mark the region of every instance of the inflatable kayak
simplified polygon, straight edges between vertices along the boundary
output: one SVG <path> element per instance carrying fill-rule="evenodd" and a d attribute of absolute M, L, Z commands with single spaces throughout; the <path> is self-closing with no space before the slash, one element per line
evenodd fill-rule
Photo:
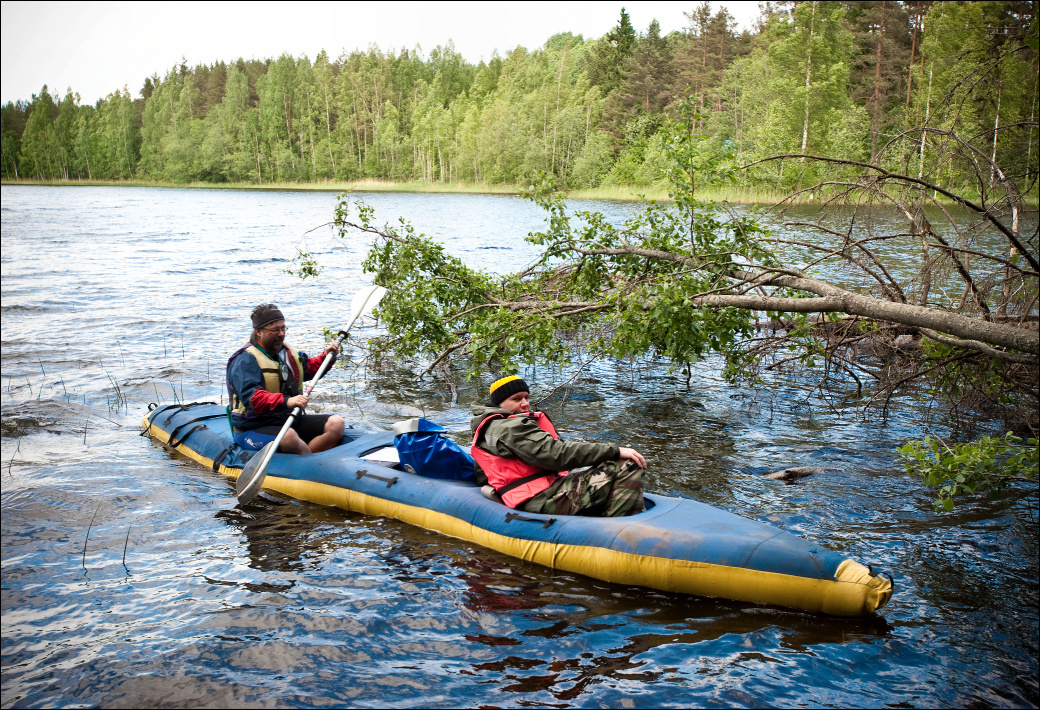
<path fill-rule="evenodd" d="M 691 500 L 646 493 L 647 511 L 631 516 L 616 518 L 554 516 L 515 511 L 485 497 L 478 486 L 466 482 L 423 477 L 401 469 L 394 456 L 394 433 L 347 430 L 342 445 L 325 452 L 305 456 L 274 454 L 263 488 L 308 501 L 370 515 L 386 516 L 474 543 L 529 561 L 615 583 L 646 586 L 662 590 L 800 609 L 838 616 L 865 616 L 883 607 L 892 594 L 892 579 L 850 559 L 791 533 Z M 224 406 L 211 403 L 165 405 L 148 412 L 142 423 L 145 433 L 216 472 L 236 478 L 253 453 L 234 445 Z"/>

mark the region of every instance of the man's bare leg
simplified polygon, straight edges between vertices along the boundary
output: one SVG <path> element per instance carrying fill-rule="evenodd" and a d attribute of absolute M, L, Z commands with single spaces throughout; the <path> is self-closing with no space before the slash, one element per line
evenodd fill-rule
<path fill-rule="evenodd" d="M 312 452 L 308 444 L 301 439 L 294 429 L 290 428 L 282 439 L 278 450 L 283 453 L 295 454 L 299 455 L 308 454 Z"/>
<path fill-rule="evenodd" d="M 309 451 L 315 453 L 330 449 L 338 445 L 342 439 L 345 428 L 345 423 L 344 418 L 334 415 L 326 421 L 323 433 L 309 441 Z"/>

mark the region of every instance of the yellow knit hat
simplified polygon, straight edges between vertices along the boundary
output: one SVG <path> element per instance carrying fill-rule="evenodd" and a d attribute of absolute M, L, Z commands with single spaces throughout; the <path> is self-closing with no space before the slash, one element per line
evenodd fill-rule
<path fill-rule="evenodd" d="M 490 386 L 490 395 L 489 402 L 492 406 L 496 406 L 510 396 L 518 392 L 530 392 L 530 388 L 524 380 L 517 375 L 503 377 L 497 380 Z"/>

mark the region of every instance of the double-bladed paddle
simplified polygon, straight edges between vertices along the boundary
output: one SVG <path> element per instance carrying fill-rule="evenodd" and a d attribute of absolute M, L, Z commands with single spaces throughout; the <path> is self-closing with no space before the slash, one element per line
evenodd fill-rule
<path fill-rule="evenodd" d="M 283 438 L 301 411 L 300 407 L 295 407 L 282 427 L 276 438 L 253 456 L 240 473 L 236 482 L 236 493 L 240 504 L 248 503 L 254 498 L 261 487 L 266 476 L 267 469 Z M 351 317 L 346 329 L 338 332 L 337 349 L 346 338 L 351 327 L 362 316 L 372 311 L 386 293 L 386 288 L 374 285 L 363 289 L 356 294 L 351 305 Z M 309 397 L 315 386 L 334 360 L 333 353 L 328 353 L 304 395 Z"/>

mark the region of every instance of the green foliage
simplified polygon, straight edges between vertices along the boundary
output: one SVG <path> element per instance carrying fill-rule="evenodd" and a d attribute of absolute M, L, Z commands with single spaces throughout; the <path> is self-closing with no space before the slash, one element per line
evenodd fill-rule
<path fill-rule="evenodd" d="M 310 278 L 319 276 L 322 268 L 311 253 L 298 248 L 297 253 L 293 259 L 292 265 L 284 270 L 286 274 L 297 277 L 303 280 Z"/>
<path fill-rule="evenodd" d="M 1037 53 L 1029 45 L 1030 35 L 1035 39 L 1036 5 L 1029 10 L 1013 2 L 947 2 L 932 4 L 924 18 L 924 25 L 930 28 L 921 41 L 922 59 L 914 71 L 913 118 L 918 123 L 941 129 L 954 130 L 964 136 L 986 136 L 985 153 L 1012 175 L 1024 191 L 1036 185 L 1036 149 Z M 993 179 L 980 186 L 973 166 L 949 166 L 941 137 L 926 136 L 911 164 L 926 175 L 938 176 L 963 192 L 984 195 L 993 187 Z M 1015 124 L 1023 126 L 1024 130 L 1006 130 Z"/>
<path fill-rule="evenodd" d="M 527 238 L 544 249 L 540 258 L 524 272 L 497 276 L 471 269 L 402 220 L 396 227 L 374 228 L 371 208 L 340 196 L 335 222 L 379 235 L 363 266 L 390 294 L 379 314 L 389 334 L 381 350 L 399 357 L 436 357 L 466 354 L 472 375 L 492 370 L 514 373 L 520 364 L 537 362 L 555 366 L 570 364 L 574 358 L 650 356 L 664 358 L 681 367 L 713 351 L 731 359 L 730 373 L 739 373 L 737 341 L 751 334 L 753 314 L 746 309 L 699 307 L 693 300 L 703 294 L 718 291 L 740 262 L 773 263 L 774 259 L 765 242 L 766 233 L 752 218 L 732 219 L 720 206 L 693 198 L 692 187 L 729 176 L 729 150 L 712 149 L 692 129 L 696 114 L 692 109 L 682 112 L 683 118 L 668 124 L 661 140 L 665 174 L 677 175 L 674 206 L 649 202 L 620 226 L 611 223 L 601 212 L 585 211 L 570 214 L 548 176 L 526 194 L 547 212 L 547 228 Z M 678 261 L 617 252 L 630 243 L 641 249 L 678 255 Z"/>
<path fill-rule="evenodd" d="M 694 202 L 698 185 L 735 180 L 735 145 L 730 141 L 724 141 L 720 144 L 711 141 L 697 131 L 701 116 L 696 107 L 697 97 L 688 95 L 686 99 L 680 106 L 678 119 L 669 122 L 669 131 L 664 134 L 664 151 L 670 158 L 667 177 L 674 188 L 670 196 L 677 200 L 680 209 L 694 210 L 696 206 Z"/>
<path fill-rule="evenodd" d="M 332 61 L 324 50 L 313 60 L 292 56 L 189 67 L 184 62 L 145 80 L 140 100 L 118 90 L 92 106 L 82 106 L 73 92 L 62 99 L 43 90 L 30 101 L 4 106 L 0 162 L 4 179 L 115 179 L 136 176 L 170 182 L 311 182 L 371 179 L 439 183 L 530 184 L 544 172 L 561 188 L 594 188 L 604 184 L 657 187 L 665 183 L 662 144 L 667 119 L 678 119 L 687 86 L 697 95 L 695 129 L 715 151 L 728 146 L 739 164 L 781 153 L 801 152 L 845 158 L 878 157 L 891 168 L 921 167 L 935 182 L 980 188 L 941 159 L 941 138 L 929 136 L 923 149 L 883 149 L 890 138 L 921 124 L 975 136 L 1027 193 L 1036 191 L 1036 104 L 1035 6 L 1010 2 L 858 3 L 810 2 L 769 6 L 760 31 L 739 33 L 729 12 L 700 3 L 690 15 L 687 29 L 662 36 L 656 20 L 639 33 L 623 9 L 615 27 L 598 40 L 562 31 L 531 51 L 520 46 L 477 66 L 466 62 L 450 43 L 434 48 L 426 57 L 411 51 L 359 50 Z M 811 185 L 823 175 L 813 162 L 779 163 L 740 177 L 745 187 L 784 190 Z"/>
<path fill-rule="evenodd" d="M 988 492 L 994 497 L 1011 482 L 1024 479 L 1031 480 L 1038 474 L 1038 439 L 1032 438 L 1025 441 L 1009 432 L 1003 437 L 984 437 L 970 442 L 955 444 L 951 447 L 937 438 L 927 436 L 922 440 L 908 442 L 897 450 L 908 474 L 920 476 L 927 486 L 938 489 L 938 497 L 933 503 L 936 512 L 953 510 L 956 496 Z"/>
<path fill-rule="evenodd" d="M 624 130 L 626 147 L 621 151 L 615 163 L 603 180 L 604 185 L 652 185 L 663 182 L 667 176 L 667 167 L 662 144 L 665 137 L 659 130 L 666 121 L 661 116 L 639 113 L 627 123 Z"/>
<path fill-rule="evenodd" d="M 608 94 L 621 86 L 625 78 L 625 65 L 636 49 L 638 40 L 637 34 L 631 23 L 628 13 L 622 7 L 617 25 L 613 28 L 597 42 L 589 61 L 590 74 L 594 83 L 602 87 L 604 93 Z"/>
<path fill-rule="evenodd" d="M 656 358 L 688 373 L 690 363 L 712 352 L 723 356 L 727 378 L 754 378 L 759 368 L 798 363 L 803 371 L 822 370 L 821 393 L 832 368 L 863 386 L 857 372 L 874 376 L 880 381 L 876 397 L 894 392 L 903 382 L 928 376 L 944 398 L 957 399 L 960 384 L 983 400 L 967 406 L 1029 402 L 1028 361 L 990 356 L 932 339 L 908 355 L 875 356 L 870 348 L 883 348 L 908 321 L 889 322 L 887 309 L 828 298 L 824 308 L 798 301 L 808 295 L 852 293 L 783 264 L 771 248 L 774 237 L 747 212 L 734 216 L 727 207 L 696 197 L 706 187 L 734 179 L 734 144 L 704 134 L 699 95 L 689 95 L 654 135 L 673 199 L 668 205 L 647 201 L 620 225 L 593 211 L 570 212 L 547 172 L 525 195 L 546 211 L 546 228 L 527 237 L 542 250 L 539 258 L 520 273 L 497 275 L 472 269 L 402 219 L 397 226 L 376 228 L 372 208 L 341 195 L 335 217 L 341 235 L 354 228 L 377 236 L 363 268 L 391 292 L 379 313 L 388 335 L 371 343 L 379 355 L 426 361 L 427 372 L 451 358 L 463 357 L 471 375 L 514 372 L 531 362 L 556 367 L 605 358 Z M 999 489 L 1006 471 L 1035 467 L 1035 449 L 1022 455 L 983 440 L 928 461 L 928 440 L 900 450 L 940 492 L 940 506 L 949 509 L 956 494 Z M 755 308 L 773 322 L 774 336 L 756 328 Z M 847 263 L 839 250 L 830 255 Z"/>
<path fill-rule="evenodd" d="M 392 290 L 394 296 L 384 300 L 377 313 L 393 340 L 387 347 L 406 356 L 435 356 L 455 343 L 461 331 L 480 330 L 481 314 L 472 308 L 487 301 L 485 296 L 494 288 L 490 275 L 468 268 L 457 258 L 447 254 L 443 246 L 419 233 L 402 219 L 397 228 L 385 227 L 385 236 L 375 244 L 363 263 L 364 271 L 374 273 L 374 282 Z M 357 200 L 352 206 L 349 199 L 341 194 L 337 207 L 338 222 L 344 231 L 353 211 L 357 212 L 357 225 L 363 229 L 373 229 L 373 210 Z M 484 360 L 496 357 L 499 337 L 492 337 L 490 345 L 482 349 Z"/>
<path fill-rule="evenodd" d="M 569 183 L 576 188 L 592 188 L 600 185 L 604 177 L 611 169 L 613 161 L 613 152 L 609 136 L 602 131 L 596 129 L 585 143 L 573 164 Z"/>
<path fill-rule="evenodd" d="M 745 161 L 783 153 L 829 155 L 845 158 L 862 157 L 868 129 L 856 113 L 849 83 L 854 47 L 842 3 L 806 2 L 797 4 L 788 18 L 778 14 L 770 17 L 751 55 L 737 61 L 729 77 L 737 93 L 747 128 L 740 133 L 746 142 Z M 778 174 L 765 173 L 754 176 L 760 182 L 785 190 L 813 183 L 820 179 L 816 165 L 801 163 L 796 170 L 780 165 Z"/>
<path fill-rule="evenodd" d="M 582 323 L 589 338 L 585 346 L 590 352 L 612 357 L 647 356 L 662 357 L 682 366 L 711 352 L 720 352 L 730 359 L 739 357 L 731 345 L 751 332 L 751 312 L 694 306 L 693 298 L 716 289 L 721 279 L 732 273 L 738 258 L 770 263 L 773 258 L 762 237 L 767 233 L 752 219 L 733 220 L 716 204 L 697 200 L 692 192 L 696 184 L 710 184 L 732 173 L 726 162 L 732 151 L 710 149 L 705 138 L 693 132 L 697 114 L 690 98 L 680 113 L 680 120 L 669 122 L 662 132 L 661 151 L 665 159 L 665 174 L 670 177 L 675 205 L 667 207 L 651 202 L 619 227 L 610 224 L 600 212 L 584 211 L 568 216 L 563 200 L 547 181 L 527 195 L 548 212 L 548 230 L 530 235 L 529 240 L 546 248 L 540 264 L 547 267 L 556 260 L 572 260 L 573 270 L 548 270 L 544 290 L 559 289 L 570 298 L 600 302 L 604 307 L 599 315 Z M 649 259 L 638 255 L 610 253 L 630 243 L 644 249 L 691 257 L 689 262 Z M 560 329 L 576 326 L 570 321 Z"/>

